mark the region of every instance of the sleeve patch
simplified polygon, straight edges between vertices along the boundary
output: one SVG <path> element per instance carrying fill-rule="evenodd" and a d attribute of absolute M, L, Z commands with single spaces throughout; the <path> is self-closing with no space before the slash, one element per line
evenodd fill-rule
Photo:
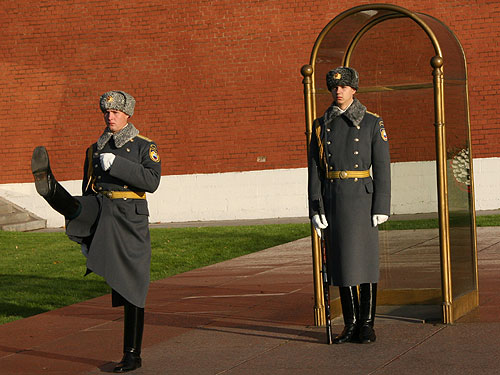
<path fill-rule="evenodd" d="M 388 141 L 387 132 L 386 134 L 385 128 L 381 127 L 380 129 L 380 133 L 381 137 L 384 141 Z"/>
<path fill-rule="evenodd" d="M 158 152 L 157 147 L 155 144 L 151 144 L 149 148 L 149 155 L 152 161 L 156 162 L 160 162 L 160 157 Z"/>

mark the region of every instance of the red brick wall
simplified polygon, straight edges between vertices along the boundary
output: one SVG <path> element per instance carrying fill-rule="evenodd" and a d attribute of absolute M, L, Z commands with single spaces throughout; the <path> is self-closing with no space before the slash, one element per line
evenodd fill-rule
<path fill-rule="evenodd" d="M 164 167 L 163 174 L 187 174 L 302 167 L 306 166 L 303 91 L 300 67 L 308 62 L 313 43 L 324 26 L 340 12 L 368 1 L 345 1 L 319 0 L 310 2 L 273 0 L 264 1 L 240 0 L 199 1 L 151 0 L 132 1 L 56 0 L 37 2 L 20 0 L 0 4 L 2 27 L 0 35 L 0 128 L 5 144 L 0 150 L 0 183 L 27 182 L 32 181 L 29 169 L 31 151 L 38 144 L 46 145 L 52 158 L 51 163 L 57 177 L 62 180 L 81 178 L 85 148 L 102 133 L 103 121 L 98 106 L 99 95 L 110 89 L 122 89 L 137 97 L 136 113 L 131 121 L 146 135 L 158 143 Z M 475 157 L 500 156 L 500 147 L 494 138 L 499 134 L 499 49 L 498 45 L 500 4 L 492 1 L 414 1 L 393 1 L 413 11 L 429 14 L 441 20 L 453 30 L 463 45 L 468 61 L 472 132 Z M 393 160 L 409 160 L 423 151 L 402 149 L 412 147 L 394 125 L 387 124 L 393 149 Z M 422 146 L 421 137 L 417 137 L 416 147 Z"/>

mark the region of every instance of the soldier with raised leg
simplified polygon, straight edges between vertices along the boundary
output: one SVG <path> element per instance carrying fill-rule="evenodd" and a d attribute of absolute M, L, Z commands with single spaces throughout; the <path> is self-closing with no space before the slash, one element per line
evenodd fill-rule
<path fill-rule="evenodd" d="M 144 322 L 144 309 L 150 278 L 150 265 L 151 253 L 148 204 L 146 200 L 146 192 L 154 192 L 159 185 L 161 174 L 161 164 L 157 146 L 153 141 L 139 134 L 139 130 L 128 120 L 134 113 L 135 99 L 124 91 L 109 91 L 101 96 L 100 105 L 106 126 L 98 140 L 87 149 L 82 186 L 83 195 L 73 197 L 57 182 L 51 170 L 47 150 L 42 146 L 35 148 L 32 158 L 32 170 L 37 191 L 55 210 L 66 217 L 66 233 L 69 238 L 81 244 L 83 254 L 87 257 L 87 273 L 93 272 L 103 277 L 112 289 L 112 306 L 124 306 L 123 359 L 113 370 L 118 373 L 134 370 L 142 366 L 141 350 Z"/>

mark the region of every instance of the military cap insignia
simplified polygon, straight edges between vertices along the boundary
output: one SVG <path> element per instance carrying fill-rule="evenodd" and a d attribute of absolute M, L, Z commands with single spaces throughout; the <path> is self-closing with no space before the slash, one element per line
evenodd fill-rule
<path fill-rule="evenodd" d="M 334 78 L 334 79 L 338 80 L 342 78 L 340 77 L 342 77 L 340 73 L 335 73 Z"/>
<path fill-rule="evenodd" d="M 152 161 L 157 162 L 161 161 L 160 160 L 160 158 L 156 145 L 152 144 L 151 144 L 149 150 L 149 155 Z"/>
<path fill-rule="evenodd" d="M 389 140 L 388 139 L 385 129 L 386 128 L 381 127 L 383 128 L 380 128 L 380 132 L 381 138 L 385 141 Z"/>

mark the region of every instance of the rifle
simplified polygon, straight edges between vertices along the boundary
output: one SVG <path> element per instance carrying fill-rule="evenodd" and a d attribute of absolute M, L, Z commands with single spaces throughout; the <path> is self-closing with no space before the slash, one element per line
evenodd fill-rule
<path fill-rule="evenodd" d="M 326 324 L 327 344 L 332 344 L 331 318 L 330 309 L 329 284 L 328 280 L 327 265 L 327 252 L 326 247 L 325 234 L 323 230 L 321 232 L 321 236 L 320 240 L 321 248 L 322 269 L 321 269 L 323 284 L 324 299 L 325 311 Z"/>

